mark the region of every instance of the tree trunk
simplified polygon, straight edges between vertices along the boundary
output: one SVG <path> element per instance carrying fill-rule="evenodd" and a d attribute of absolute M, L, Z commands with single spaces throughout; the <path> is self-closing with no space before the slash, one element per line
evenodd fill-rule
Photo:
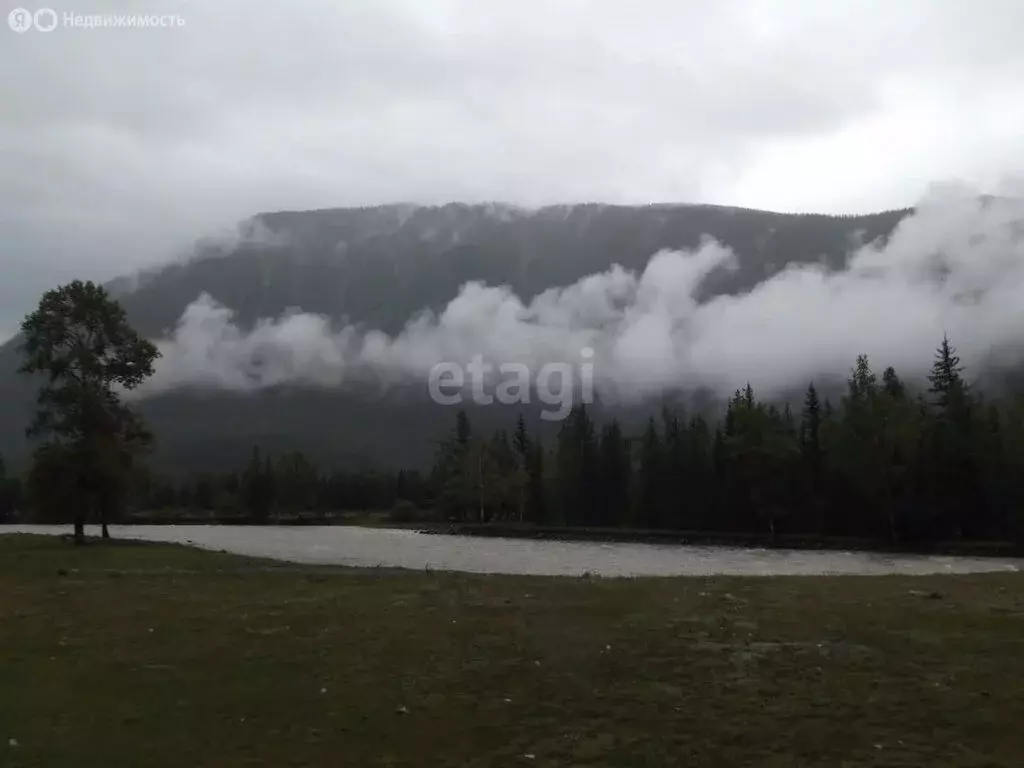
<path fill-rule="evenodd" d="M 525 466 L 521 467 L 520 468 L 518 480 L 518 521 L 520 524 L 524 521 L 526 478 Z"/>
<path fill-rule="evenodd" d="M 74 540 L 76 545 L 80 545 L 85 543 L 84 522 L 84 515 L 80 513 L 74 517 Z"/>
<path fill-rule="evenodd" d="M 478 452 L 478 467 L 479 489 L 479 516 L 480 522 L 486 522 L 484 504 L 484 487 L 482 469 L 482 462 L 483 448 L 481 446 Z"/>
<path fill-rule="evenodd" d="M 101 535 L 102 539 L 109 539 L 110 537 L 107 523 L 108 517 L 108 502 L 106 498 L 102 497 L 99 502 L 99 514 L 101 526 Z"/>

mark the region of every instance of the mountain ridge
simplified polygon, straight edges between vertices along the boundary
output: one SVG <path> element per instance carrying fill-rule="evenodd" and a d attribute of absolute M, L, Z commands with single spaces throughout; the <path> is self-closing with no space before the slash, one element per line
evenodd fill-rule
<path fill-rule="evenodd" d="M 702 284 L 700 301 L 715 295 L 742 294 L 792 264 L 819 264 L 832 271 L 844 268 L 849 253 L 859 245 L 887 238 L 912 208 L 861 215 L 789 214 L 702 204 L 655 204 L 639 206 L 590 203 L 541 207 L 542 215 L 517 206 L 515 216 L 499 204 L 448 204 L 440 206 L 393 205 L 259 213 L 240 223 L 236 237 L 200 242 L 188 259 L 151 268 L 144 275 L 119 277 L 110 284 L 139 332 L 154 339 L 173 331 L 185 308 L 203 293 L 232 310 L 242 329 L 295 309 L 395 335 L 420 311 L 441 309 L 470 281 L 506 286 L 525 302 L 553 287 L 570 285 L 585 276 L 605 272 L 615 265 L 640 273 L 659 250 L 694 250 L 711 237 L 736 253 L 736 269 L 713 271 Z M 432 450 L 432 441 L 448 429 L 453 413 L 413 395 L 396 420 L 394 398 L 319 391 L 314 398 L 321 415 L 309 408 L 310 395 L 285 394 L 176 391 L 143 401 L 139 406 L 158 436 L 157 464 L 195 469 L 207 462 L 238 464 L 254 443 L 320 446 L 310 451 L 318 460 L 422 464 Z M 26 381 L 17 381 L 15 339 L 0 347 L 0 452 L 18 463 L 28 450 L 22 435 L 31 400 Z M 351 425 L 342 436 L 324 413 L 337 414 Z M 508 422 L 497 407 L 480 416 L 485 421 Z M 195 447 L 216 444 L 217 461 Z"/>

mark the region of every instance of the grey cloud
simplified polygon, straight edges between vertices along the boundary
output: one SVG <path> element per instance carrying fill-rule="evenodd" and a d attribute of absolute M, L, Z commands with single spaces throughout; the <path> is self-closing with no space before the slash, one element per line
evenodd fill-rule
<path fill-rule="evenodd" d="M 961 175 L 980 184 L 1019 158 L 1024 49 L 1019 43 L 1024 6 L 1015 0 L 990 0 L 981 7 L 927 0 L 844 2 L 729 0 L 720 3 L 595 1 L 466 3 L 453 0 L 301 1 L 290 3 L 95 0 L 72 7 L 51 1 L 58 13 L 174 13 L 186 20 L 182 28 L 78 30 L 3 35 L 0 126 L 0 256 L 25 298 L 0 297 L 0 329 L 30 307 L 31 297 L 68 273 L 102 280 L 167 257 L 206 234 L 260 211 L 379 203 L 503 200 L 530 205 L 566 201 L 645 202 L 663 200 L 840 210 L 894 207 L 910 202 L 930 179 Z M 805 160 L 792 143 L 817 147 Z"/>

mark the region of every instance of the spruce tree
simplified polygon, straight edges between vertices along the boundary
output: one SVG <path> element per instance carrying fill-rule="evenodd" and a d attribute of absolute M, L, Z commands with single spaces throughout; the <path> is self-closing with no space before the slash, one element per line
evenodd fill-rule
<path fill-rule="evenodd" d="M 524 416 L 521 412 L 518 416 L 515 430 L 513 438 L 513 446 L 517 454 L 522 457 L 526 457 L 530 451 L 530 439 L 526 429 Z"/>
<path fill-rule="evenodd" d="M 888 396 L 895 399 L 904 399 L 906 390 L 905 386 L 892 366 L 888 366 L 883 373 L 883 392 Z"/>
<path fill-rule="evenodd" d="M 526 517 L 526 512 L 529 478 L 529 464 L 532 447 L 526 428 L 524 416 L 521 412 L 518 416 L 513 439 L 513 446 L 516 462 L 516 476 L 515 491 L 517 498 L 517 517 L 519 522 L 523 522 Z"/>
<path fill-rule="evenodd" d="M 17 508 L 19 500 L 21 488 L 20 482 L 18 478 L 9 476 L 6 467 L 3 457 L 0 455 L 0 522 L 13 515 Z"/>
<path fill-rule="evenodd" d="M 823 481 L 824 458 L 822 444 L 822 416 L 820 403 L 816 389 L 812 381 L 808 386 L 802 410 L 799 434 L 799 443 L 802 462 L 802 471 L 804 495 L 803 506 L 806 512 L 809 527 L 816 532 L 822 532 L 825 524 L 824 516 Z"/>
<path fill-rule="evenodd" d="M 639 488 L 638 493 L 636 518 L 639 525 L 646 528 L 660 528 L 664 522 L 663 509 L 663 496 L 664 460 L 662 444 L 654 418 L 650 417 L 647 427 L 640 441 L 639 456 L 638 479 Z"/>
<path fill-rule="evenodd" d="M 583 403 L 573 407 L 563 423 L 558 435 L 557 452 L 557 474 L 561 512 L 563 520 L 567 525 L 584 525 L 593 511 L 597 495 L 597 439 L 594 425 Z"/>
<path fill-rule="evenodd" d="M 493 436 L 489 444 L 484 446 L 483 479 L 485 483 L 484 496 L 488 509 L 488 518 L 507 520 L 518 516 L 519 501 L 518 480 L 519 464 L 516 452 L 505 430 L 498 430 Z"/>
<path fill-rule="evenodd" d="M 867 355 L 862 354 L 857 357 L 855 367 L 848 382 L 848 397 L 850 402 L 862 402 L 875 393 L 877 389 L 876 375 L 872 372 Z"/>
<path fill-rule="evenodd" d="M 614 419 L 602 429 L 599 452 L 597 509 L 598 513 L 592 523 L 597 525 L 608 526 L 619 525 L 626 520 L 628 513 L 631 464 L 626 443 L 617 420 Z"/>
<path fill-rule="evenodd" d="M 690 489 L 687 495 L 690 506 L 686 519 L 686 526 L 698 529 L 706 528 L 713 521 L 714 489 L 713 439 L 705 418 L 701 415 L 695 415 L 691 419 L 687 429 L 687 464 Z"/>
<path fill-rule="evenodd" d="M 665 518 L 662 522 L 665 527 L 679 529 L 689 527 L 685 522 L 688 505 L 687 495 L 690 488 L 690 475 L 687 465 L 686 425 L 679 415 L 667 406 L 662 412 L 663 438 L 663 478 L 661 484 L 663 511 Z"/>
<path fill-rule="evenodd" d="M 808 459 L 812 466 L 816 466 L 820 460 L 821 450 L 821 410 L 818 395 L 812 381 L 808 386 L 803 405 L 800 433 L 800 442 L 804 454 Z"/>
<path fill-rule="evenodd" d="M 962 509 L 975 509 L 979 501 L 978 479 L 980 474 L 975 439 L 973 404 L 969 388 L 962 376 L 963 369 L 948 336 L 944 336 L 941 344 L 936 352 L 931 372 L 928 377 L 930 384 L 929 391 L 935 411 L 932 446 L 935 475 L 932 484 L 934 496 L 932 502 L 939 516 L 938 523 L 946 535 L 961 536 L 975 521 L 961 514 Z"/>
<path fill-rule="evenodd" d="M 525 515 L 527 520 L 535 524 L 543 525 L 548 523 L 548 509 L 545 482 L 545 451 L 542 441 L 538 438 L 532 442 L 528 456 L 527 471 L 527 485 Z"/>
<path fill-rule="evenodd" d="M 963 369 L 955 349 L 945 334 L 941 344 L 936 351 L 935 358 L 931 372 L 927 377 L 930 383 L 929 392 L 934 396 L 936 405 L 941 409 L 946 409 L 951 405 L 958 395 L 966 394 L 967 386 L 961 376 Z"/>
<path fill-rule="evenodd" d="M 254 446 L 249 463 L 242 475 L 241 482 L 244 509 L 254 519 L 262 521 L 268 517 L 272 501 L 271 497 L 273 482 L 269 456 L 264 461 L 258 447 Z"/>
<path fill-rule="evenodd" d="M 433 476 L 438 492 L 437 505 L 441 514 L 446 518 L 461 521 L 467 520 L 474 511 L 479 512 L 480 505 L 478 481 L 479 471 L 479 458 L 473 450 L 471 425 L 467 415 L 461 408 L 456 415 L 456 422 L 450 437 L 440 442 L 437 447 Z"/>
<path fill-rule="evenodd" d="M 468 450 L 470 441 L 472 436 L 472 431 L 469 418 L 465 411 L 460 409 L 456 414 L 455 443 L 458 450 L 464 452 Z"/>

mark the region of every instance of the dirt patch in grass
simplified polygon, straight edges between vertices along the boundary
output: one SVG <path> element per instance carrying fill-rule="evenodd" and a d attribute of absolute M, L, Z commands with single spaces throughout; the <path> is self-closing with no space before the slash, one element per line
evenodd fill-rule
<path fill-rule="evenodd" d="M 1024 766 L 1024 576 L 720 578 L 607 580 L 530 578 L 301 567 L 161 545 L 74 547 L 53 538 L 0 535 L 0 766 L 274 766 L 805 766 Z"/>

